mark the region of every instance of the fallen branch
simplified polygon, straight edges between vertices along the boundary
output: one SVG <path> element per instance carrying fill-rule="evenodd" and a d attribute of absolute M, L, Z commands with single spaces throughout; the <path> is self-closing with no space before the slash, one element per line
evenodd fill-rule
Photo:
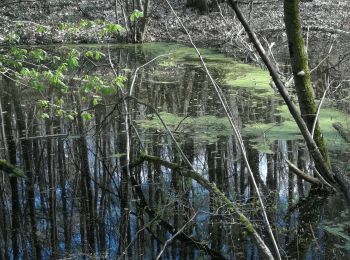
<path fill-rule="evenodd" d="M 293 163 L 286 159 L 286 161 L 288 165 L 290 170 L 302 179 L 312 184 L 319 186 L 321 185 L 321 181 L 320 180 L 316 178 L 306 174 L 302 171 L 296 166 Z"/>
<path fill-rule="evenodd" d="M 286 161 L 288 165 L 290 170 L 302 179 L 323 189 L 324 184 L 325 185 L 333 191 L 336 191 L 333 186 L 328 183 L 318 172 L 316 168 L 314 168 L 314 173 L 320 178 L 316 178 L 312 176 L 308 175 L 302 171 L 295 165 L 293 163 L 286 159 Z"/>
<path fill-rule="evenodd" d="M 198 172 L 184 168 L 177 164 L 166 161 L 158 157 L 145 154 L 141 154 L 141 160 L 150 162 L 157 163 L 165 167 L 176 171 L 184 177 L 190 178 L 198 182 L 202 186 L 217 196 L 220 201 L 225 204 L 229 213 L 238 215 L 237 221 L 242 225 L 243 225 L 248 234 L 253 237 L 257 245 L 261 250 L 264 255 L 267 259 L 274 259 L 273 255 L 272 255 L 270 250 L 257 232 L 253 225 L 249 220 L 224 193 L 220 191 L 217 187 L 215 183 L 210 182 L 199 174 Z"/>
<path fill-rule="evenodd" d="M 141 187 L 134 177 L 131 175 L 130 177 L 132 185 L 139 199 L 138 202 L 141 208 L 148 214 L 151 219 L 156 219 L 161 226 L 166 230 L 173 236 L 177 234 L 175 239 L 187 245 L 202 251 L 209 255 L 214 259 L 226 259 L 221 253 L 217 251 L 210 248 L 209 246 L 202 242 L 198 241 L 192 237 L 187 236 L 184 232 L 178 234 L 178 230 L 168 222 L 161 217 L 156 211 L 149 206 L 145 198 Z M 132 162 L 129 166 L 130 170 L 140 165 L 144 162 L 144 158 L 140 158 L 139 160 Z M 123 170 L 126 170 L 126 167 L 124 165 Z"/>

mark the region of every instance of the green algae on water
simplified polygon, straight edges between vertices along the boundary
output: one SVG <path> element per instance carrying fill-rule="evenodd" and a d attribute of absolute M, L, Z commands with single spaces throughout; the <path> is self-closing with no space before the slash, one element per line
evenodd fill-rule
<path fill-rule="evenodd" d="M 228 120 L 226 117 L 222 117 L 222 118 L 210 115 L 201 116 L 197 117 L 184 117 L 164 112 L 159 112 L 160 116 L 169 129 L 176 134 L 180 135 L 184 135 L 192 138 L 197 143 L 203 142 L 208 143 L 213 143 L 217 141 L 221 136 L 229 136 L 233 134 L 233 133 Z M 148 116 L 148 119 L 144 119 L 136 120 L 137 125 L 142 129 L 152 129 L 158 132 L 166 132 L 161 122 L 156 115 L 153 114 Z"/>

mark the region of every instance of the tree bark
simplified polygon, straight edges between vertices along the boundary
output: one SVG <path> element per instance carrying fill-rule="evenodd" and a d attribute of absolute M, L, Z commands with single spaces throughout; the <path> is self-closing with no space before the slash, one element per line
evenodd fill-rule
<path fill-rule="evenodd" d="M 7 152 L 10 164 L 16 165 L 17 159 L 17 155 L 15 137 L 13 132 L 12 113 L 13 115 L 12 107 L 10 102 L 11 98 L 10 94 L 11 88 L 8 79 L 4 79 L 5 84 L 3 100 L 5 101 L 4 104 L 4 119 L 6 138 L 6 143 L 8 150 Z M 19 217 L 21 214 L 21 209 L 20 205 L 17 178 L 15 177 L 10 177 L 11 197 L 11 209 L 12 211 L 11 215 L 12 221 L 11 231 L 12 253 L 14 259 L 18 259 L 19 255 L 19 247 L 20 237 L 19 239 L 20 221 Z"/>
<path fill-rule="evenodd" d="M 95 253 L 95 222 L 93 204 L 93 196 L 91 184 L 88 149 L 85 131 L 84 128 L 84 123 L 80 113 L 77 119 L 77 130 L 80 136 L 78 140 L 79 148 L 80 170 L 81 171 L 80 182 L 80 188 L 82 193 L 81 204 L 82 208 L 82 212 L 85 216 L 83 218 L 85 222 L 86 232 L 86 236 L 88 244 L 88 249 L 89 253 Z M 77 106 L 80 112 L 81 112 L 80 96 L 76 98 Z"/>
<path fill-rule="evenodd" d="M 32 256 L 37 259 L 41 259 L 41 247 L 37 235 L 37 224 L 36 220 L 35 199 L 35 176 L 33 173 L 33 160 L 32 155 L 36 151 L 33 151 L 30 141 L 28 139 L 24 138 L 26 129 L 25 118 L 24 113 L 21 106 L 20 95 L 17 88 L 14 84 L 12 87 L 13 94 L 12 96 L 17 119 L 16 123 L 17 125 L 19 136 L 23 138 L 20 143 L 21 144 L 22 156 L 24 165 L 25 173 L 26 177 L 27 175 L 26 183 L 27 201 L 29 209 L 30 229 L 34 250 Z"/>
<path fill-rule="evenodd" d="M 237 2 L 233 0 L 228 0 L 228 2 L 231 7 L 235 12 L 239 21 L 240 21 L 249 37 L 251 41 L 254 45 L 261 58 L 269 71 L 272 78 L 277 88 L 299 128 L 301 133 L 303 136 L 309 150 L 315 162 L 321 175 L 330 183 L 334 183 L 334 175 L 331 171 L 329 166 L 325 160 L 316 143 L 313 139 L 311 135 L 307 125 L 301 116 L 296 106 L 291 100 L 291 98 L 283 83 L 280 78 L 276 69 L 267 56 L 264 49 L 261 44 L 259 40 L 255 34 L 250 27 L 242 13 L 238 7 Z"/>
<path fill-rule="evenodd" d="M 307 125 L 310 132 L 312 129 L 317 111 L 314 94 L 308 62 L 308 58 L 304 42 L 302 31 L 299 7 L 300 0 L 284 0 L 284 15 L 286 31 L 288 40 L 288 44 L 295 86 L 298 98 L 301 115 Z M 330 160 L 325 142 L 318 123 L 317 122 L 315 129 L 314 135 L 313 137 L 329 169 L 330 167 Z"/>

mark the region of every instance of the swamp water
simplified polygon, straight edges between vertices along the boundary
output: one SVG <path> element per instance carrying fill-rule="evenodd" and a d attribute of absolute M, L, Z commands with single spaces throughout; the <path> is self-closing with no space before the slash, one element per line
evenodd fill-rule
<path fill-rule="evenodd" d="M 40 47 L 48 53 L 54 52 L 56 57 L 65 56 L 74 48 L 81 54 L 98 51 L 104 53 L 99 61 L 81 55 L 79 63 L 65 78 L 68 89 L 61 91 L 44 87 L 37 92 L 4 79 L 1 83 L 2 122 L 12 122 L 2 128 L 1 157 L 6 158 L 5 151 L 15 153 L 14 159 L 30 178 L 10 180 L 5 174 L 1 180 L 0 217 L 0 237 L 1 259 L 13 258 L 13 241 L 17 241 L 17 256 L 24 259 L 43 258 L 107 258 L 156 259 L 162 251 L 162 259 L 210 259 L 209 248 L 228 259 L 261 259 L 258 249 L 225 205 L 212 194 L 195 182 L 157 163 L 145 162 L 136 164 L 142 152 L 179 164 L 183 163 L 175 146 L 158 117 L 157 112 L 173 133 L 180 146 L 195 169 L 227 195 L 256 226 L 259 233 L 272 250 L 272 245 L 265 228 L 260 209 L 237 142 L 216 94 L 192 49 L 180 45 L 160 43 L 156 44 L 133 45 Z M 283 103 L 271 86 L 268 72 L 254 66 L 239 63 L 212 50 L 200 50 L 211 73 L 221 87 L 243 136 L 252 169 L 264 198 L 269 218 L 276 235 L 283 258 L 302 259 L 337 259 L 350 257 L 350 208 L 340 193 L 326 198 L 316 195 L 308 195 L 310 187 L 289 171 L 285 159 L 293 162 L 306 172 L 311 172 L 310 159 L 296 126 Z M 350 148 L 331 126 L 334 122 L 350 123 L 350 117 L 331 107 L 325 107 L 321 112 L 320 123 L 332 156 L 343 168 L 347 168 Z M 126 80 L 119 90 L 107 84 L 116 75 L 126 76 Z M 135 99 L 122 99 L 121 91 L 128 93 L 132 86 Z M 125 167 L 129 159 L 133 165 Z M 115 71 L 109 67 L 112 61 Z M 13 213 L 14 203 L 17 211 Z M 25 125 L 21 128 L 21 119 Z"/>

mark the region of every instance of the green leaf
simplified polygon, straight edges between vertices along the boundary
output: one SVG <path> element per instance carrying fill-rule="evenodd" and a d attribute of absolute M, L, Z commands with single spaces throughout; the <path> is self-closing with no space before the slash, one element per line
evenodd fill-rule
<path fill-rule="evenodd" d="M 64 104 L 65 103 L 63 99 L 61 98 L 57 100 L 56 99 L 56 104 L 57 106 L 62 107 Z"/>
<path fill-rule="evenodd" d="M 121 25 L 117 24 L 111 24 L 113 23 L 109 24 L 108 24 L 106 28 L 108 33 L 113 33 L 120 32 L 124 29 Z"/>
<path fill-rule="evenodd" d="M 43 91 L 45 88 L 45 87 L 42 83 L 37 80 L 32 80 L 31 82 L 30 80 L 30 85 L 34 88 L 39 91 Z"/>
<path fill-rule="evenodd" d="M 29 53 L 31 57 L 32 56 L 37 62 L 39 62 L 43 61 L 47 59 L 47 52 L 41 49 L 36 49 L 34 50 Z"/>
<path fill-rule="evenodd" d="M 20 39 L 20 36 L 17 34 L 13 32 L 10 32 L 6 37 L 6 41 L 10 43 L 11 44 L 15 44 L 19 43 Z"/>
<path fill-rule="evenodd" d="M 47 32 L 46 31 L 47 29 L 43 26 L 39 25 L 41 26 L 39 26 L 36 28 L 36 32 L 41 33 Z"/>
<path fill-rule="evenodd" d="M 73 120 L 74 120 L 74 116 L 70 114 L 68 114 L 67 117 L 68 119 Z"/>
<path fill-rule="evenodd" d="M 48 114 L 46 113 L 42 113 L 41 116 L 42 119 L 49 119 L 50 118 Z"/>
<path fill-rule="evenodd" d="M 112 81 L 112 85 L 117 86 L 115 87 L 123 88 L 124 86 L 124 84 L 127 79 L 125 76 L 119 76 L 115 77 Z"/>
<path fill-rule="evenodd" d="M 79 67 L 79 61 L 77 57 L 69 57 L 67 61 L 68 67 L 70 69 L 75 69 Z"/>
<path fill-rule="evenodd" d="M 144 16 L 143 12 L 136 9 L 131 13 L 130 18 L 130 19 L 133 23 L 134 22 L 139 18 L 145 17 Z"/>
<path fill-rule="evenodd" d="M 97 76 L 89 77 L 91 76 L 87 76 L 84 78 L 86 82 L 82 87 L 83 91 L 86 93 L 90 93 L 94 90 L 100 92 L 100 93 L 104 91 L 103 88 L 109 88 L 109 86 L 105 86 L 105 85 L 102 79 L 101 79 Z"/>
<path fill-rule="evenodd" d="M 95 95 L 93 97 L 92 103 L 95 107 L 98 103 L 99 105 L 99 102 L 103 99 L 99 96 Z"/>
<path fill-rule="evenodd" d="M 58 117 L 60 117 L 64 115 L 65 111 L 62 109 L 58 109 L 55 111 L 55 115 Z"/>
<path fill-rule="evenodd" d="M 103 57 L 106 55 L 101 52 L 97 51 L 92 52 L 94 51 L 87 51 L 85 54 L 85 56 L 89 58 L 97 61 L 101 59 L 101 57 Z"/>
<path fill-rule="evenodd" d="M 48 108 L 49 104 L 49 101 L 45 100 L 39 100 L 39 104 L 42 110 L 43 109 L 44 109 Z"/>
<path fill-rule="evenodd" d="M 91 120 L 93 116 L 91 116 L 93 115 L 87 112 L 83 112 L 81 115 L 84 120 L 89 121 Z"/>
<path fill-rule="evenodd" d="M 101 85 L 97 87 L 96 90 L 98 92 L 104 95 L 108 95 L 114 93 L 115 93 L 115 89 L 110 86 L 106 85 Z"/>
<path fill-rule="evenodd" d="M 66 29 L 70 29 L 74 26 L 70 23 L 62 23 L 58 24 L 58 29 L 62 31 Z"/>
<path fill-rule="evenodd" d="M 69 54 L 67 60 L 67 64 L 69 69 L 75 69 L 79 67 L 79 54 L 80 54 L 76 49 L 72 49 Z"/>
<path fill-rule="evenodd" d="M 27 68 L 23 68 L 20 72 L 21 75 L 25 77 L 30 75 L 30 70 Z"/>
<path fill-rule="evenodd" d="M 101 52 L 97 51 L 95 53 L 94 59 L 97 61 L 101 59 L 101 57 L 104 57 L 106 55 Z"/>
<path fill-rule="evenodd" d="M 68 64 L 67 63 L 63 63 L 57 68 L 56 72 L 61 72 L 59 73 L 66 72 L 68 69 Z"/>
<path fill-rule="evenodd" d="M 93 58 L 94 56 L 93 51 L 87 51 L 85 54 L 86 57 L 94 59 Z"/>
<path fill-rule="evenodd" d="M 29 52 L 25 49 L 18 48 L 16 47 L 12 47 L 10 50 L 12 55 L 14 56 L 14 59 L 21 60 L 22 60 L 26 59 L 26 54 Z"/>

